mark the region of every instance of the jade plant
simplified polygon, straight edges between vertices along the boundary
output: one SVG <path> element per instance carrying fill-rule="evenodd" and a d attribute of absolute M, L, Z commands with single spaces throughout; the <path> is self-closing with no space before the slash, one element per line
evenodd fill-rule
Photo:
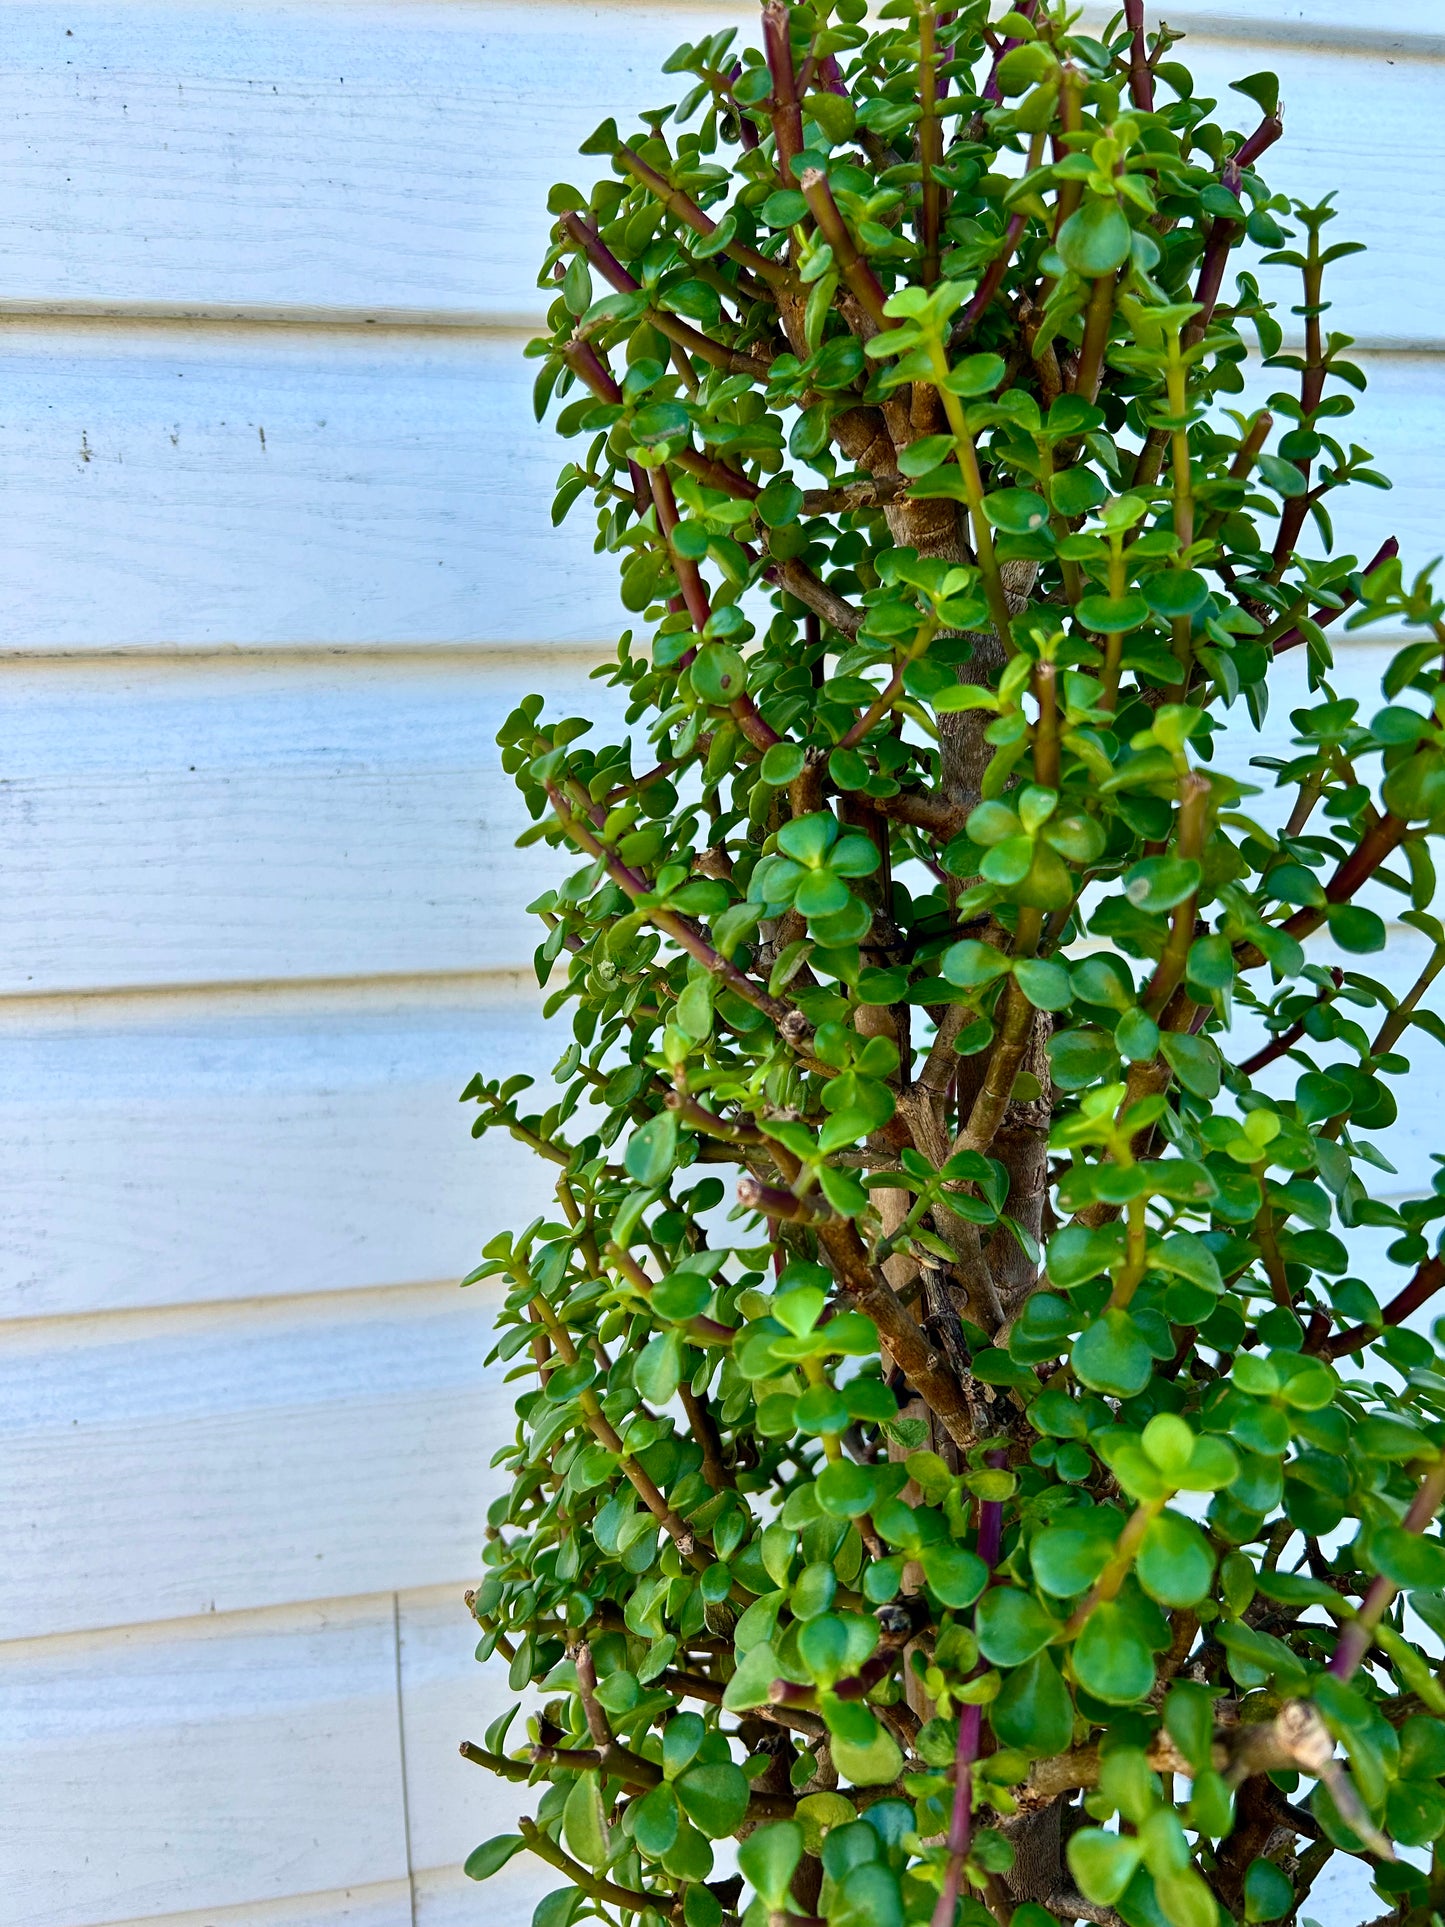
<path fill-rule="evenodd" d="M 1445 1031 L 1422 999 L 1445 959 L 1431 850 L 1445 829 L 1445 601 L 1395 553 L 1339 553 L 1332 522 L 1343 490 L 1386 486 L 1346 427 L 1366 377 L 1326 318 L 1333 210 L 1272 192 L 1261 166 L 1283 131 L 1275 76 L 1249 74 L 1223 102 L 1205 98 L 1136 0 L 1096 36 L 1065 5 L 767 0 L 756 43 L 722 30 L 671 56 L 683 100 L 585 142 L 595 186 L 554 188 L 536 408 L 576 443 L 554 514 L 589 500 L 634 623 L 598 676 L 598 717 L 553 717 L 528 696 L 498 738 L 550 870 L 535 968 L 566 1045 L 535 1111 L 523 1076 L 475 1078 L 476 1130 L 511 1133 L 555 1179 L 555 1207 L 489 1243 L 475 1273 L 502 1293 L 497 1356 L 522 1384 L 471 1610 L 518 1703 L 463 1752 L 516 1785 L 527 1815 L 467 1863 L 483 1879 L 525 1849 L 558 1873 L 536 1927 L 588 1919 L 692 1927 L 1049 1927 L 1050 1920 L 1172 1927 L 1292 1921 L 1332 1855 L 1355 1856 L 1394 1919 L 1445 1915 L 1445 1671 L 1445 1354 L 1426 1334 L 1445 1175 L 1416 1197 L 1382 1144 L 1414 1046 Z M 1345 691 L 1329 628 L 1388 635 L 1382 697 Z M 1263 755 L 1260 731 L 1281 680 L 1295 706 Z"/>

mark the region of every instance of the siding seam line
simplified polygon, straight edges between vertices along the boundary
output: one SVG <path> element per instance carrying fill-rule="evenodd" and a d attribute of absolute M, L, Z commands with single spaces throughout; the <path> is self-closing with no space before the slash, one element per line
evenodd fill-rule
<path fill-rule="evenodd" d="M 406 1732 L 402 1680 L 400 1617 L 399 1612 L 399 1593 L 393 1591 L 391 1596 L 393 1628 L 394 1673 L 406 1873 L 409 1909 L 411 1927 L 417 1927 L 417 1900 L 413 1864 L 409 1802 Z"/>

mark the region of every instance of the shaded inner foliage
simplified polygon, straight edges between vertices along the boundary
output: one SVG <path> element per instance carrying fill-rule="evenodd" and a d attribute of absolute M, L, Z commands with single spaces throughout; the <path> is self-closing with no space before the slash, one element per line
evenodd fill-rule
<path fill-rule="evenodd" d="M 558 520 L 586 496 L 638 627 L 599 674 L 628 731 L 608 741 L 528 697 L 499 737 L 541 842 L 581 864 L 539 899 L 538 977 L 572 1030 L 546 1110 L 523 1111 L 526 1078 L 473 1080 L 478 1130 L 508 1130 L 556 1173 L 556 1210 L 489 1245 L 475 1274 L 505 1291 L 497 1353 L 523 1385 L 472 1612 L 523 1702 L 464 1753 L 531 1791 L 529 1816 L 471 1856 L 481 1879 L 527 1848 L 561 1874 L 536 1927 L 588 1918 L 783 1927 L 1048 1927 L 1049 1919 L 1176 1927 L 1291 1920 L 1335 1852 L 1368 1861 L 1384 1909 L 1401 1920 L 1445 1911 L 1445 1692 L 1433 1635 L 1445 1631 L 1445 1369 L 1436 1343 L 1408 1324 L 1445 1278 L 1434 1244 L 1445 1188 L 1393 1203 L 1381 1146 L 1414 1033 L 1445 1034 L 1422 1000 L 1445 959 L 1431 847 L 1445 825 L 1445 604 L 1394 557 L 1336 554 L 1330 508 L 1341 488 L 1385 485 L 1344 429 L 1365 377 L 1325 318 L 1331 211 L 1274 195 L 1260 167 L 1283 128 L 1274 76 L 1247 76 L 1226 103 L 1205 99 L 1136 0 L 1098 38 L 1074 31 L 1064 5 L 769 4 L 755 49 L 720 31 L 670 59 L 687 97 L 626 136 L 609 120 L 583 148 L 611 170 L 589 192 L 558 186 L 536 404 L 579 446 L 558 487 Z M 1331 623 L 1401 635 L 1371 719 L 1332 683 Z M 1253 759 L 1278 657 L 1308 664 L 1288 755 Z M 1381 903 L 1427 962 L 1403 995 L 1355 961 L 1392 947 Z"/>

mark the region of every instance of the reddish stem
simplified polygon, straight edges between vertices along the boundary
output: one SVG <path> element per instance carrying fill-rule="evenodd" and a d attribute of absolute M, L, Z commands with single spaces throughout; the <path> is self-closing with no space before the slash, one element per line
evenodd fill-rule
<path fill-rule="evenodd" d="M 771 112 L 778 172 L 785 186 L 795 186 L 793 163 L 803 147 L 801 111 L 797 95 L 790 36 L 790 10 L 784 0 L 767 0 L 762 14 L 764 49 L 773 83 Z"/>
<path fill-rule="evenodd" d="M 1345 589 L 1339 609 L 1317 611 L 1312 619 L 1317 626 L 1326 627 L 1338 620 L 1358 599 L 1353 590 Z M 1367 576 L 1386 561 L 1399 554 L 1399 542 L 1391 536 L 1380 548 L 1361 572 L 1362 576 Z M 1275 641 L 1272 652 L 1276 656 L 1304 642 L 1305 638 L 1299 627 L 1293 627 Z"/>
<path fill-rule="evenodd" d="M 931 1927 L 953 1927 L 971 1840 L 972 1796 L 972 1767 L 978 1757 L 981 1734 L 982 1707 L 968 1703 L 960 1710 L 959 1731 L 955 1760 L 955 1790 L 947 1841 L 949 1855 L 944 1883 L 933 1913 Z M 1002 1501 L 979 1501 L 977 1552 L 992 1573 L 1001 1552 L 1003 1513 Z M 989 1466 L 998 1469 L 1006 1463 L 1006 1451 L 997 1450 L 986 1455 Z"/>
<path fill-rule="evenodd" d="M 1363 1661 L 1373 1642 L 1375 1629 L 1399 1590 L 1395 1583 L 1382 1575 L 1376 1575 L 1356 1618 L 1345 1626 L 1326 1670 L 1339 1679 L 1348 1682 Z M 1403 1529 L 1408 1533 L 1422 1534 L 1433 1521 L 1445 1496 L 1445 1461 L 1441 1461 L 1425 1476 L 1402 1522 Z"/>
<path fill-rule="evenodd" d="M 1380 1327 L 1362 1325 L 1334 1335 L 1323 1348 L 1324 1355 L 1335 1359 L 1355 1350 L 1369 1339 L 1376 1330 L 1397 1326 L 1412 1313 L 1417 1310 L 1445 1285 L 1445 1260 L 1438 1255 L 1422 1262 L 1411 1281 L 1382 1310 Z"/>
<path fill-rule="evenodd" d="M 997 51 L 982 95 L 982 99 L 997 104 L 1002 99 L 998 82 L 998 67 L 1005 54 L 1022 42 L 1011 38 L 1004 41 Z M 1016 10 L 1031 21 L 1035 16 L 1038 0 L 1024 0 Z"/>
<path fill-rule="evenodd" d="M 1125 0 L 1126 21 L 1131 32 L 1130 67 L 1130 92 L 1134 105 L 1144 112 L 1152 112 L 1154 105 L 1154 78 L 1148 59 L 1144 12 L 1144 0 Z"/>

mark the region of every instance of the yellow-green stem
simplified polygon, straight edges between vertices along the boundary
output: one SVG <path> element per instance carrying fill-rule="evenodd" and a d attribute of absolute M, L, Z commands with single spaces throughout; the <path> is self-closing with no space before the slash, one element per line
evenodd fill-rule
<path fill-rule="evenodd" d="M 942 343 L 935 338 L 930 344 L 937 385 L 955 445 L 956 458 L 963 480 L 970 513 L 975 549 L 987 602 L 998 635 L 1007 654 L 1014 654 L 1011 617 L 995 551 L 992 530 L 984 510 L 984 489 L 974 439 L 967 426 L 966 413 L 959 398 L 949 393 L 944 384 L 950 371 Z"/>

